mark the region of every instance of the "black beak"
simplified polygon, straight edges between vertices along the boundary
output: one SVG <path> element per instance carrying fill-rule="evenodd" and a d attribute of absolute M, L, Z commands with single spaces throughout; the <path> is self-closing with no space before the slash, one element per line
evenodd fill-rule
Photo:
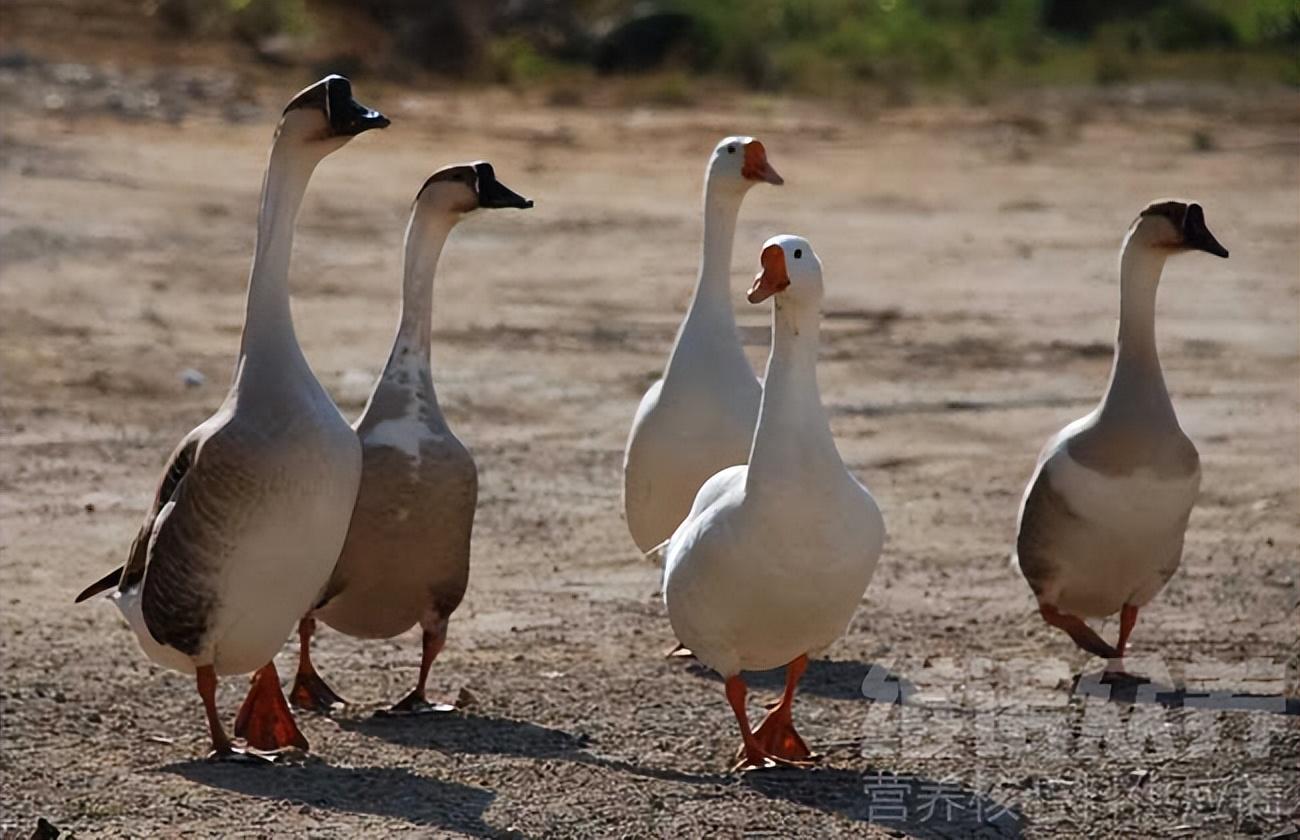
<path fill-rule="evenodd" d="M 353 98 L 350 81 L 343 76 L 332 76 L 327 79 L 327 111 L 332 133 L 339 136 L 354 136 L 371 129 L 384 128 L 390 125 L 390 120 L 380 113 L 361 104 Z"/>
<path fill-rule="evenodd" d="M 1203 251 L 1222 258 L 1229 258 L 1229 251 L 1221 245 L 1210 231 L 1206 225 L 1202 208 L 1197 204 L 1190 204 L 1185 215 L 1183 229 L 1184 244 L 1189 248 Z"/>
<path fill-rule="evenodd" d="M 475 165 L 479 203 L 480 208 L 509 208 L 528 209 L 534 206 L 533 201 L 517 194 L 496 179 L 493 167 L 488 162 L 480 162 Z"/>

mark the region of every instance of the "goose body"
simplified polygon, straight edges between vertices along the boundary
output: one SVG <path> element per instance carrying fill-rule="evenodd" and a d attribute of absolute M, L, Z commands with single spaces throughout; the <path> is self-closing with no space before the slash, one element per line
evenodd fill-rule
<path fill-rule="evenodd" d="M 701 491 L 700 500 L 668 545 L 665 578 L 665 599 L 675 633 L 700 661 L 724 676 L 785 666 L 801 655 L 818 655 L 843 634 L 868 585 L 884 542 L 883 518 L 870 494 L 850 473 L 825 475 L 826 485 L 795 478 L 778 488 L 755 489 L 746 465 L 736 465 L 714 476 Z"/>
<path fill-rule="evenodd" d="M 703 255 L 694 295 L 677 337 L 663 376 L 643 396 L 633 420 L 624 458 L 624 509 L 629 530 L 637 546 L 645 553 L 668 538 L 686 516 L 701 485 L 721 469 L 746 462 L 763 389 L 744 354 L 736 327 L 730 296 L 730 268 L 736 221 L 742 200 L 753 183 L 783 183 L 767 161 L 762 144 L 749 137 L 728 137 L 717 145 L 705 174 Z"/>
<path fill-rule="evenodd" d="M 416 197 L 407 230 L 402 309 L 397 334 L 386 364 L 355 427 L 364 454 L 361 482 L 346 539 L 327 585 L 300 626 L 300 666 L 290 699 L 299 707 L 322 710 L 342 701 L 314 670 L 309 651 L 316 618 L 346 634 L 363 638 L 392 638 L 420 623 L 423 630 L 423 651 L 417 689 L 395 707 L 399 711 L 426 711 L 432 708 L 424 698 L 428 670 L 445 642 L 449 618 L 462 600 L 468 583 L 471 536 L 477 497 L 477 468 L 469 451 L 453 433 L 440 409 L 430 369 L 432 290 L 435 268 L 449 233 L 466 213 L 480 208 L 529 207 L 533 205 L 498 182 L 490 163 L 479 162 L 443 168 L 429 178 Z"/>
<path fill-rule="evenodd" d="M 1185 528 L 1199 490 L 1201 476 L 1197 451 L 1181 430 L 1170 430 L 1171 453 L 1165 459 L 1133 459 L 1130 471 L 1110 473 L 1101 465 L 1082 462 L 1070 450 L 1097 428 L 1097 412 L 1067 426 L 1057 435 L 1042 458 L 1022 500 L 1017 554 L 1023 571 L 1043 602 L 1082 617 L 1105 617 L 1119 612 L 1125 604 L 1145 606 L 1166 583 L 1179 566 Z"/>
<path fill-rule="evenodd" d="M 701 489 L 687 518 L 659 551 L 665 560 L 664 597 L 675 634 L 699 659 L 723 676 L 744 737 L 745 764 L 755 766 L 767 760 L 800 761 L 808 755 L 788 718 L 795 685 L 805 662 L 842 636 L 865 592 L 884 544 L 884 522 L 874 498 L 843 464 L 831 435 L 817 385 L 816 368 L 822 287 L 820 263 L 805 239 L 783 235 L 770 240 L 763 251 L 763 269 L 749 297 L 754 302 L 775 294 L 773 341 L 759 416 L 747 464 L 732 466 L 711 477 Z M 742 670 L 762 670 L 788 664 L 787 692 L 759 729 L 750 734 L 744 712 Z"/>
<path fill-rule="evenodd" d="M 141 530 L 126 577 L 112 597 L 151 660 L 188 675 L 209 664 L 217 675 L 248 673 L 265 664 L 280 647 L 293 625 L 283 612 L 308 608 L 332 565 L 329 555 L 337 556 L 345 531 L 333 524 L 333 517 L 350 514 L 360 473 L 360 453 L 353 433 L 319 385 L 294 395 L 280 390 L 274 422 L 260 422 L 258 410 L 242 411 L 230 403 L 188 436 L 179 451 L 192 452 L 192 463 L 167 499 Z"/>
<path fill-rule="evenodd" d="M 319 161 L 360 132 L 389 124 L 384 117 L 355 103 L 347 79 L 331 76 L 299 93 L 286 108 L 276 134 L 264 185 L 240 356 L 229 395 L 214 415 L 185 436 L 173 453 L 125 566 L 85 590 L 78 601 L 107 588 L 150 659 L 167 667 L 197 676 L 216 755 L 235 753 L 217 717 L 213 696 L 216 675 L 245 673 L 266 665 L 326 580 L 344 540 L 361 473 L 361 449 L 355 435 L 311 371 L 295 338 L 289 306 L 287 275 L 296 216 L 311 175 Z M 258 687 L 269 695 L 274 727 L 290 743 L 306 747 L 284 705 L 272 665 Z"/>
<path fill-rule="evenodd" d="M 450 429 L 439 408 L 428 369 L 403 371 L 401 365 L 389 365 L 355 428 L 363 447 L 363 478 L 347 540 L 314 616 L 342 633 L 361 638 L 390 638 L 405 632 L 423 619 L 432 617 L 431 626 L 450 616 L 462 600 L 468 581 L 470 542 L 477 497 L 477 468 L 470 452 Z"/>
<path fill-rule="evenodd" d="M 1121 257 L 1121 309 L 1119 334 L 1110 383 L 1098 408 L 1056 433 L 1043 449 L 1021 502 L 1015 560 L 1036 596 L 1044 619 L 1066 631 L 1081 648 L 1109 659 L 1122 656 L 1138 612 L 1165 586 L 1180 564 L 1186 526 L 1199 491 L 1201 476 L 1197 449 L 1180 428 L 1161 370 L 1155 344 L 1154 321 L 1156 289 L 1168 255 L 1195 248 L 1226 257 L 1227 253 L 1207 231 L 1200 206 L 1181 202 L 1156 202 L 1143 211 L 1129 231 Z M 1121 614 L 1119 647 L 1110 647 L 1081 619 Z"/>

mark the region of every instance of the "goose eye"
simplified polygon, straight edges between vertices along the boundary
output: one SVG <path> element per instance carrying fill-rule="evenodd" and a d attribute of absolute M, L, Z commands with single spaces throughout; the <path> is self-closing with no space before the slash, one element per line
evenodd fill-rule
<path fill-rule="evenodd" d="M 802 254 L 802 249 L 796 249 L 794 252 L 794 257 L 797 259 L 801 258 Z"/>
<path fill-rule="evenodd" d="M 728 145 L 727 150 L 728 154 L 734 154 L 736 149 L 734 145 Z"/>

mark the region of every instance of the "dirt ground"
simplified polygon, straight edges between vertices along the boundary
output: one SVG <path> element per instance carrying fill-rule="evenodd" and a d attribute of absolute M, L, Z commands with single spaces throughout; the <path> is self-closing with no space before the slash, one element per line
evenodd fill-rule
<path fill-rule="evenodd" d="M 315 370 L 349 417 L 358 414 L 394 332 L 404 217 L 417 186 L 440 164 L 483 157 L 537 209 L 475 217 L 454 234 L 436 280 L 434 366 L 442 406 L 479 463 L 481 482 L 470 589 L 430 683 L 435 694 L 465 701 L 461 713 L 417 720 L 374 719 L 371 711 L 409 689 L 419 657 L 417 636 L 367 643 L 322 630 L 316 650 L 320 669 L 356 705 L 334 718 L 302 716 L 313 757 L 276 768 L 208 764 L 201 706 L 189 679 L 149 664 L 110 604 L 71 605 L 80 587 L 122 561 L 171 445 L 221 401 L 237 348 L 261 171 L 279 102 L 312 77 L 286 70 L 277 84 L 197 67 L 117 67 L 94 55 L 68 65 L 29 51 L 0 66 L 0 669 L 0 828 L 30 830 L 39 816 L 80 836 L 1266 836 L 1290 826 L 1300 773 L 1297 559 L 1300 547 L 1299 102 L 1293 93 L 1186 97 L 1155 87 L 1142 95 L 1043 94 L 1012 104 L 845 113 L 809 102 L 727 95 L 698 108 L 546 107 L 537 96 L 358 85 L 358 96 L 393 117 L 392 128 L 363 136 L 320 166 L 300 218 L 291 282 L 299 337 Z M 769 313 L 739 295 L 767 235 L 804 233 L 823 257 L 828 288 L 820 379 L 842 455 L 880 500 L 890 533 L 884 557 L 850 631 L 809 673 L 795 716 L 823 762 L 814 772 L 726 773 L 737 736 L 717 679 L 696 665 L 660 656 L 672 641 L 653 567 L 637 556 L 620 515 L 620 453 L 637 400 L 661 369 L 694 280 L 699 248 L 701 167 L 716 138 L 738 131 L 760 136 L 787 186 L 755 188 L 742 211 L 735 252 L 737 309 L 756 366 L 764 360 Z M 1116 251 L 1127 224 L 1149 199 L 1195 196 L 1232 259 L 1187 255 L 1168 264 L 1158 306 L 1165 373 L 1183 425 L 1200 449 L 1205 477 L 1180 572 L 1138 623 L 1135 660 L 1159 690 L 1097 684 L 1097 666 L 1037 618 L 1027 586 L 1007 565 L 1019 496 L 1043 439 L 1094 404 L 1106 380 L 1117 305 Z M 246 682 L 234 677 L 220 684 L 220 708 L 232 717 Z M 753 707 L 778 689 L 778 675 L 754 678 Z M 296 646 L 286 644 L 279 670 L 291 673 Z"/>

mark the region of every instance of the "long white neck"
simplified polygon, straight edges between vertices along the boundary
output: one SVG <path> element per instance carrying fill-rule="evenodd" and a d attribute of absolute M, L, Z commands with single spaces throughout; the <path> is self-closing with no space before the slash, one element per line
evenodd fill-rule
<path fill-rule="evenodd" d="M 1147 421 L 1157 415 L 1171 420 L 1174 415 L 1160 366 L 1155 337 L 1155 310 L 1157 289 L 1167 254 L 1164 249 L 1150 246 L 1135 228 L 1126 239 L 1120 259 L 1120 318 L 1111 377 L 1101 408 L 1103 421 L 1140 417 Z"/>
<path fill-rule="evenodd" d="M 773 342 L 766 373 L 759 417 L 749 460 L 747 493 L 768 486 L 777 486 L 803 475 L 826 475 L 825 469 L 843 469 L 821 400 L 817 377 L 820 318 L 820 300 L 799 302 L 776 295 L 773 316 Z"/>
<path fill-rule="evenodd" d="M 409 221 L 405 241 L 403 292 L 398 330 L 395 338 L 389 363 L 414 363 L 417 368 L 429 368 L 431 348 L 433 284 L 437 265 L 448 236 L 459 219 L 456 214 L 435 207 L 417 206 Z"/>
<path fill-rule="evenodd" d="M 318 159 L 277 140 L 273 146 L 264 180 L 258 219 L 256 246 L 250 275 L 240 356 L 240 368 L 277 366 L 302 357 L 294 331 L 289 301 L 288 274 L 296 219 L 308 184 Z"/>
<path fill-rule="evenodd" d="M 706 183 L 704 202 L 704 228 L 700 271 L 691 306 L 691 310 L 718 308 L 720 317 L 735 326 L 731 297 L 731 266 L 735 233 L 739 210 L 745 194 L 740 190 L 723 188 Z"/>
<path fill-rule="evenodd" d="M 729 347 L 743 359 L 731 301 L 731 263 L 737 218 L 744 195 L 742 190 L 717 187 L 706 181 L 704 200 L 704 229 L 700 270 L 690 307 L 679 331 L 667 371 L 670 376 L 679 356 L 693 356 L 698 353 L 718 354 L 728 352 Z"/>

